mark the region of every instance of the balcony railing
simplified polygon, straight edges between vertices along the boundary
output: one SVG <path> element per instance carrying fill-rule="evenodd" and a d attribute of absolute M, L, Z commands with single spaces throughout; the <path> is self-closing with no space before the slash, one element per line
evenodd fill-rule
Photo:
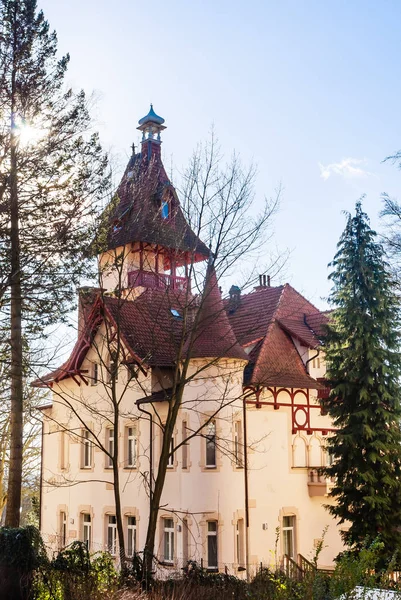
<path fill-rule="evenodd" d="M 308 488 L 310 496 L 325 496 L 328 494 L 333 483 L 332 478 L 329 478 L 324 475 L 320 473 L 318 469 L 312 469 L 308 471 Z"/>
<path fill-rule="evenodd" d="M 128 273 L 128 287 L 136 287 L 140 286 L 152 289 L 162 289 L 171 288 L 179 291 L 183 291 L 187 290 L 189 283 L 189 278 L 183 277 L 173 276 L 166 274 L 157 273 L 149 271 L 137 270 Z"/>

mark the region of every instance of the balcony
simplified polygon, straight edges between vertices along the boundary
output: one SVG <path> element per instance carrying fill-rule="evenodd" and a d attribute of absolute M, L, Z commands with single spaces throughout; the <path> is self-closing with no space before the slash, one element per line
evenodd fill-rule
<path fill-rule="evenodd" d="M 169 288 L 180 291 L 186 291 L 189 285 L 189 278 L 169 275 L 167 274 L 157 273 L 150 271 L 136 270 L 128 273 L 128 287 L 137 287 L 141 286 L 146 288 L 155 289 L 165 289 Z"/>
<path fill-rule="evenodd" d="M 323 496 L 327 496 L 332 486 L 332 480 L 321 474 L 319 472 L 317 469 L 312 469 L 308 471 L 308 489 L 310 497 Z"/>

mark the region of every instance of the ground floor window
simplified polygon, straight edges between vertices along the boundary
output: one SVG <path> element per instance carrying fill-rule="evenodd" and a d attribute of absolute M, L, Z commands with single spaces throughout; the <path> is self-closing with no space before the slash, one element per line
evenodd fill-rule
<path fill-rule="evenodd" d="M 127 519 L 127 556 L 132 557 L 136 551 L 136 516 L 128 516 Z"/>
<path fill-rule="evenodd" d="M 283 545 L 284 555 L 285 555 L 293 559 L 295 558 L 295 521 L 296 517 L 293 515 L 288 516 L 283 516 Z"/>
<path fill-rule="evenodd" d="M 117 523 L 115 515 L 109 515 L 107 518 L 107 549 L 113 557 L 117 552 Z"/>
<path fill-rule="evenodd" d="M 238 566 L 243 566 L 244 564 L 244 519 L 238 519 L 236 526 L 236 558 Z"/>
<path fill-rule="evenodd" d="M 217 553 L 218 545 L 218 532 L 217 521 L 209 521 L 207 524 L 207 565 L 209 569 L 217 570 L 218 566 L 218 557 Z"/>
<path fill-rule="evenodd" d="M 86 545 L 88 550 L 92 549 L 91 548 L 92 535 L 91 531 L 92 525 L 91 515 L 88 513 L 83 513 L 82 516 L 82 540 Z"/>
<path fill-rule="evenodd" d="M 165 518 L 164 520 L 163 518 L 164 536 L 163 534 L 164 540 L 164 562 L 172 563 L 174 559 L 174 523 L 173 519 Z"/>
<path fill-rule="evenodd" d="M 60 527 L 59 544 L 60 548 L 64 548 L 66 546 L 67 540 L 67 519 L 66 512 L 62 511 L 60 513 Z"/>

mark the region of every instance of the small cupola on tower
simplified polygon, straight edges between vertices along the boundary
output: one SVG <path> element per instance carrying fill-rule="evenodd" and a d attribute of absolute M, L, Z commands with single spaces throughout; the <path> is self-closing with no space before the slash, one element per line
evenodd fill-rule
<path fill-rule="evenodd" d="M 142 155 L 147 157 L 149 161 L 153 153 L 159 155 L 160 157 L 161 133 L 166 127 L 164 124 L 165 120 L 154 112 L 153 108 L 153 104 L 151 104 L 148 114 L 139 120 L 137 129 L 142 131 Z"/>

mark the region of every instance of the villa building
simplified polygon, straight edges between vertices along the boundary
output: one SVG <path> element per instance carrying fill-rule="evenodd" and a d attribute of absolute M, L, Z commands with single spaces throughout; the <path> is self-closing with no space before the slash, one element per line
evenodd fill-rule
<path fill-rule="evenodd" d="M 324 443 L 333 426 L 319 403 L 327 392 L 324 385 L 325 363 L 319 344 L 327 317 L 288 284 L 276 287 L 263 275 L 254 290 L 244 295 L 233 285 L 228 299 L 222 299 L 208 248 L 186 221 L 176 192 L 162 165 L 160 135 L 165 123 L 152 109 L 138 124 L 144 139 L 139 153 L 133 152 L 106 220 L 104 243 L 99 252 L 100 288 L 81 290 L 77 342 L 67 362 L 35 384 L 52 387 L 53 402 L 43 407 L 43 455 L 41 493 L 41 529 L 46 541 L 56 549 L 81 538 L 94 551 L 108 549 L 116 555 L 117 532 L 113 482 L 113 456 L 117 458 L 126 551 L 129 556 L 144 549 L 149 513 L 149 499 L 157 470 L 176 368 L 187 363 L 186 383 L 171 441 L 166 477 L 159 510 L 155 554 L 166 569 L 183 567 L 190 558 L 213 570 L 226 568 L 235 574 L 280 561 L 285 555 L 297 561 L 299 556 L 310 559 L 325 530 L 325 538 L 318 564 L 328 568 L 342 548 L 339 530 L 326 508 L 330 483 L 317 472 L 329 460 Z M 195 274 L 207 263 L 206 285 L 196 294 Z"/>

